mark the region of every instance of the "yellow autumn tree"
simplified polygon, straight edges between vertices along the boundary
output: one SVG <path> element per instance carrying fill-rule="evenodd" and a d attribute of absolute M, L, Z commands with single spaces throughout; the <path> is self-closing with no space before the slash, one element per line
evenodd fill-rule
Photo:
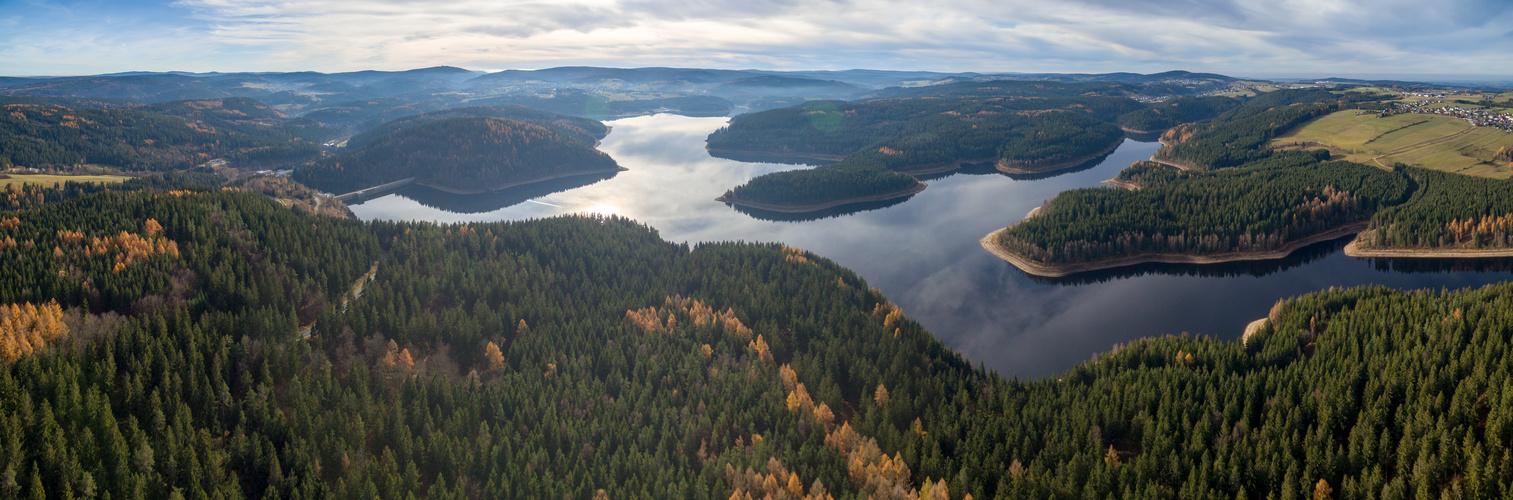
<path fill-rule="evenodd" d="M 493 342 L 488 342 L 485 347 L 485 351 L 484 356 L 488 364 L 490 370 L 502 370 L 504 367 L 504 357 L 499 347 Z"/>
<path fill-rule="evenodd" d="M 874 401 L 879 406 L 883 406 L 890 400 L 890 396 L 889 392 L 884 385 L 880 383 L 877 387 L 874 393 Z"/>
<path fill-rule="evenodd" d="M 381 360 L 381 364 L 386 368 L 392 368 L 396 367 L 399 361 L 399 349 L 397 343 L 392 339 L 388 341 L 385 354 Z"/>
<path fill-rule="evenodd" d="M 900 308 L 894 305 L 884 318 L 884 324 L 885 328 L 892 329 L 901 322 L 904 316 Z"/>
<path fill-rule="evenodd" d="M 813 411 L 813 416 L 817 423 L 828 428 L 828 426 L 834 421 L 834 413 L 826 403 L 820 403 Z"/>
<path fill-rule="evenodd" d="M 797 376 L 795 370 L 792 369 L 790 364 L 786 363 L 779 368 L 779 373 L 780 379 L 785 389 L 792 390 L 796 387 L 797 381 Z"/>
<path fill-rule="evenodd" d="M 9 363 L 45 347 L 68 333 L 68 328 L 63 320 L 64 314 L 60 305 L 54 300 L 40 306 L 29 303 L 6 305 L 0 304 L 0 360 Z"/>
<path fill-rule="evenodd" d="M 773 364 L 775 361 L 771 353 L 768 345 L 762 336 L 758 335 L 756 339 L 749 344 L 749 347 L 756 352 L 761 360 L 766 364 Z"/>
<path fill-rule="evenodd" d="M 143 233 L 150 238 L 151 237 L 159 236 L 163 231 L 163 227 L 154 219 L 149 218 L 144 223 Z"/>
<path fill-rule="evenodd" d="M 1316 484 L 1314 490 L 1312 499 L 1316 500 L 1326 500 L 1332 498 L 1333 490 L 1326 480 L 1321 478 Z"/>

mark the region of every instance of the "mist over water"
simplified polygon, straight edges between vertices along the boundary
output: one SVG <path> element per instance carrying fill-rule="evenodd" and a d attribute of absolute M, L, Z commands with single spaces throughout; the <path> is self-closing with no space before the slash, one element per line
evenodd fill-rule
<path fill-rule="evenodd" d="M 628 170 L 609 177 L 567 180 L 479 197 L 449 197 L 406 190 L 351 206 L 359 218 L 451 222 L 519 220 L 577 213 L 625 216 L 654 227 L 668 241 L 693 243 L 721 241 L 780 242 L 811 251 L 856 271 L 949 346 L 1005 376 L 1040 377 L 1063 371 L 1120 342 L 1183 332 L 1238 339 L 1245 324 L 1262 317 L 1278 299 L 1336 286 L 1379 284 L 1400 288 L 1462 288 L 1506 280 L 1513 260 L 1463 262 L 1356 259 L 1339 252 L 1345 241 L 1319 243 L 1282 260 L 1205 266 L 1148 265 L 1055 279 L 1031 277 L 985 251 L 977 243 L 983 235 L 1018 220 L 1045 200 L 1068 188 L 1097 187 L 1134 161 L 1149 158 L 1160 144 L 1127 140 L 1108 157 L 1075 171 L 1037 179 L 1012 178 L 990 169 L 975 169 L 926 180 L 930 187 L 905 201 L 864 207 L 865 211 L 828 213 L 815 221 L 747 214 L 713 200 L 727 190 L 761 174 L 807 166 L 741 162 L 711 157 L 704 149 L 704 138 L 728 119 L 657 115 L 606 122 L 614 128 L 599 147 Z"/>

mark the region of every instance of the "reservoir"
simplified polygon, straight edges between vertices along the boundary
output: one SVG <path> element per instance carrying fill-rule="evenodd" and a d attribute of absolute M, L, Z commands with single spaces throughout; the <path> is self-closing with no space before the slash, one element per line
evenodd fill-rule
<path fill-rule="evenodd" d="M 854 270 L 950 347 L 1008 377 L 1052 376 L 1119 344 L 1143 338 L 1186 332 L 1236 340 L 1247 323 L 1265 316 L 1276 300 L 1328 288 L 1378 284 L 1402 289 L 1471 287 L 1507 280 L 1513 259 L 1487 259 L 1470 261 L 1357 259 L 1340 252 L 1348 239 L 1316 244 L 1281 260 L 1198 266 L 1155 264 L 1049 279 L 1030 276 L 980 248 L 981 237 L 1014 221 L 1062 190 L 1100 186 L 1134 161 L 1150 158 L 1160 144 L 1128 139 L 1108 156 L 1067 172 L 1030 178 L 1002 174 L 988 166 L 921 178 L 930 186 L 910 198 L 813 216 L 742 212 L 713 199 L 757 175 L 805 166 L 740 162 L 712 157 L 704 149 L 704 137 L 726 124 L 727 118 L 699 118 L 661 114 L 605 122 L 613 128 L 599 147 L 629 171 L 593 177 L 565 178 L 488 195 L 450 195 L 412 186 L 350 207 L 360 218 L 452 222 L 521 220 L 577 213 L 624 216 L 651 226 L 669 241 L 690 243 L 724 241 L 779 242 L 807 250 Z"/>

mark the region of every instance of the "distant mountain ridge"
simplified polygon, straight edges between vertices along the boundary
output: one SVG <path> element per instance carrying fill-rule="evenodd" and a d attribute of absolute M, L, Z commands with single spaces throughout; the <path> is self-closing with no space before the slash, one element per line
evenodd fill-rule
<path fill-rule="evenodd" d="M 1052 81 L 1066 83 L 1099 83 L 1132 85 L 1124 91 L 1159 99 L 1198 94 L 1227 86 L 1239 79 L 1219 74 L 1178 71 L 1144 74 L 1122 72 L 1099 74 L 937 72 L 853 69 L 790 71 L 655 67 L 627 68 L 569 66 L 532 70 L 506 70 L 489 73 L 450 66 L 439 66 L 402 71 L 193 73 L 189 72 L 127 72 L 104 75 L 48 77 L 0 77 L 0 96 L 26 96 L 43 98 L 124 99 L 147 104 L 177 100 L 248 97 L 260 100 L 291 116 L 308 116 L 329 126 L 360 130 L 400 116 L 470 105 L 520 104 L 577 116 L 601 119 L 664 112 L 713 117 L 736 111 L 769 109 L 815 99 L 853 99 L 886 89 L 988 81 Z"/>

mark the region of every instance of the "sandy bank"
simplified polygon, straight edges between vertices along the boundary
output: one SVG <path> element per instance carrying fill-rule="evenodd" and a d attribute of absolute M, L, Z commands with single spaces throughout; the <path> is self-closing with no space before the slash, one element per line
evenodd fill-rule
<path fill-rule="evenodd" d="M 1119 180 L 1116 178 L 1102 181 L 1099 183 L 1127 190 L 1137 190 L 1141 189 L 1141 185 Z"/>
<path fill-rule="evenodd" d="M 1261 330 L 1266 325 L 1270 318 L 1262 318 L 1251 322 L 1246 326 L 1242 334 L 1241 340 L 1242 344 L 1248 343 L 1248 339 L 1255 333 Z"/>
<path fill-rule="evenodd" d="M 1476 249 L 1454 248 L 1446 249 L 1424 248 L 1362 248 L 1361 241 L 1363 237 L 1358 237 L 1344 247 L 1344 254 L 1353 257 L 1419 258 L 1434 259 L 1465 259 L 1513 257 L 1513 248 L 1487 249 Z"/>
<path fill-rule="evenodd" d="M 1290 242 L 1278 250 L 1254 252 L 1238 252 L 1204 255 L 1170 254 L 1146 254 L 1073 264 L 1044 264 L 1033 261 L 998 245 L 998 237 L 1013 226 L 994 231 L 980 240 L 981 245 L 990 252 L 1030 274 L 1045 277 L 1062 277 L 1077 273 L 1149 263 L 1188 264 L 1204 264 L 1277 259 L 1285 257 L 1297 249 L 1319 242 L 1331 240 L 1358 233 L 1364 229 L 1367 223 L 1361 222 L 1340 227 Z"/>

